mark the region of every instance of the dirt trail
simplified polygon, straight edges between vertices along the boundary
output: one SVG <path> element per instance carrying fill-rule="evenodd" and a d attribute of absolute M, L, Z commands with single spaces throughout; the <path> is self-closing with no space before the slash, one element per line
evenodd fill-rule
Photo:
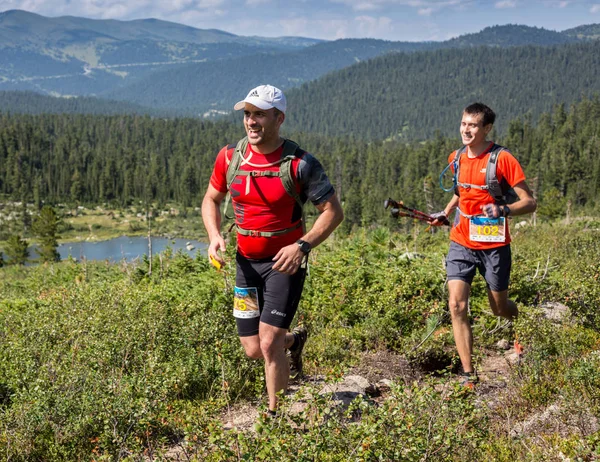
<path fill-rule="evenodd" d="M 341 405 L 348 405 L 359 393 L 376 402 L 385 400 L 391 382 L 409 384 L 424 378 L 425 374 L 412 368 L 401 354 L 383 351 L 363 353 L 358 365 L 349 370 L 338 384 L 328 384 L 322 376 L 306 376 L 300 381 L 291 383 L 287 394 L 292 403 L 290 413 L 300 412 L 308 405 L 302 396 L 295 400 L 296 393 L 303 387 L 307 386 L 318 389 L 320 393 L 328 393 L 332 395 L 332 400 Z M 475 391 L 477 398 L 491 407 L 495 406 L 498 394 L 506 388 L 511 373 L 511 369 L 518 360 L 518 356 L 513 347 L 505 351 L 486 351 L 479 369 L 480 382 Z M 250 403 L 235 404 L 223 413 L 224 428 L 242 430 L 251 429 L 259 416 L 257 405 Z"/>

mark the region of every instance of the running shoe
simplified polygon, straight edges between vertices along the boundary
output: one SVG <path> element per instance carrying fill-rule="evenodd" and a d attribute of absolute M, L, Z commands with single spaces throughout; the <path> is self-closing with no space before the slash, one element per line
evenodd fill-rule
<path fill-rule="evenodd" d="M 290 378 L 293 379 L 299 378 L 302 374 L 303 368 L 302 352 L 307 339 L 308 334 L 307 329 L 303 326 L 297 326 L 290 332 L 297 338 L 298 342 L 297 347 L 293 350 L 289 350 L 290 366 Z"/>
<path fill-rule="evenodd" d="M 476 372 L 461 372 L 459 375 L 459 381 L 460 385 L 472 391 L 474 390 L 475 386 L 479 381 L 479 379 Z"/>

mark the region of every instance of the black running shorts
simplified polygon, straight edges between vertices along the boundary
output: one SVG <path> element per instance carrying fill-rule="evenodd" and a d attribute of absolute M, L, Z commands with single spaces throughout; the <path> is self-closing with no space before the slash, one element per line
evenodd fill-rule
<path fill-rule="evenodd" d="M 488 287 L 493 291 L 500 292 L 508 289 L 510 277 L 511 265 L 511 252 L 510 245 L 484 250 L 475 250 L 467 248 L 457 243 L 452 241 L 446 261 L 447 280 L 462 280 L 470 285 L 478 269 L 486 281 Z"/>
<path fill-rule="evenodd" d="M 288 329 L 291 324 L 297 310 L 302 293 L 306 271 L 304 267 L 299 268 L 295 274 L 291 276 L 272 269 L 274 262 L 271 257 L 265 259 L 255 260 L 249 259 L 237 253 L 236 258 L 236 286 L 234 290 L 234 311 L 239 337 L 245 337 L 259 334 L 259 323 L 262 322 L 280 328 Z"/>

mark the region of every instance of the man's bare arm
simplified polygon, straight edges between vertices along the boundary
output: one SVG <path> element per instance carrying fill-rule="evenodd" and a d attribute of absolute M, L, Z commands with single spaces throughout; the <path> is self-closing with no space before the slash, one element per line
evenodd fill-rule
<path fill-rule="evenodd" d="M 316 206 L 320 214 L 317 218 L 310 231 L 305 234 L 301 239 L 309 243 L 314 248 L 325 240 L 343 220 L 343 210 L 336 194 L 334 194 L 326 201 Z M 273 259 L 276 263 L 273 266 L 274 269 L 287 274 L 294 274 L 300 266 L 304 257 L 304 254 L 298 245 L 295 243 L 282 248 Z"/>
<path fill-rule="evenodd" d="M 508 208 L 511 216 L 523 215 L 524 214 L 531 213 L 536 210 L 537 204 L 531 191 L 525 181 L 520 182 L 512 188 L 520 199 L 513 203 L 508 205 Z M 487 204 L 481 207 L 481 208 L 485 216 L 489 218 L 495 218 L 503 214 L 503 206 L 499 206 L 495 204 Z"/>
<path fill-rule="evenodd" d="M 221 192 L 209 184 L 202 203 L 202 216 L 209 240 L 208 255 L 216 259 L 219 263 L 224 264 L 223 258 L 219 255 L 219 251 L 224 252 L 226 247 L 225 242 L 220 232 L 221 222 L 221 218 L 220 205 L 227 194 Z"/>
<path fill-rule="evenodd" d="M 532 192 L 524 180 L 513 187 L 514 190 L 519 198 L 519 200 L 509 205 L 511 215 L 521 215 L 534 212 L 537 208 L 537 204 Z"/>
<path fill-rule="evenodd" d="M 458 205 L 459 201 L 459 196 L 454 194 L 449 202 L 446 206 L 443 211 L 446 219 L 447 220 L 451 213 L 455 210 Z M 431 226 L 437 226 L 448 225 L 448 221 L 446 221 L 442 218 L 437 218 L 431 222 Z"/>

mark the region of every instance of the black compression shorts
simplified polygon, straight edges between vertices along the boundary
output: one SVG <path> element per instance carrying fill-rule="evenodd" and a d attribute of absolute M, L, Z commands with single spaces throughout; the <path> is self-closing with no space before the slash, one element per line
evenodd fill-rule
<path fill-rule="evenodd" d="M 295 274 L 291 276 L 272 269 L 274 262 L 271 257 L 265 259 L 255 260 L 249 259 L 237 253 L 236 258 L 236 286 L 234 290 L 234 311 L 239 337 L 257 335 L 259 331 L 259 323 L 263 322 L 272 326 L 288 329 L 291 324 L 297 310 L 302 293 L 306 271 L 304 267 L 299 268 Z"/>

